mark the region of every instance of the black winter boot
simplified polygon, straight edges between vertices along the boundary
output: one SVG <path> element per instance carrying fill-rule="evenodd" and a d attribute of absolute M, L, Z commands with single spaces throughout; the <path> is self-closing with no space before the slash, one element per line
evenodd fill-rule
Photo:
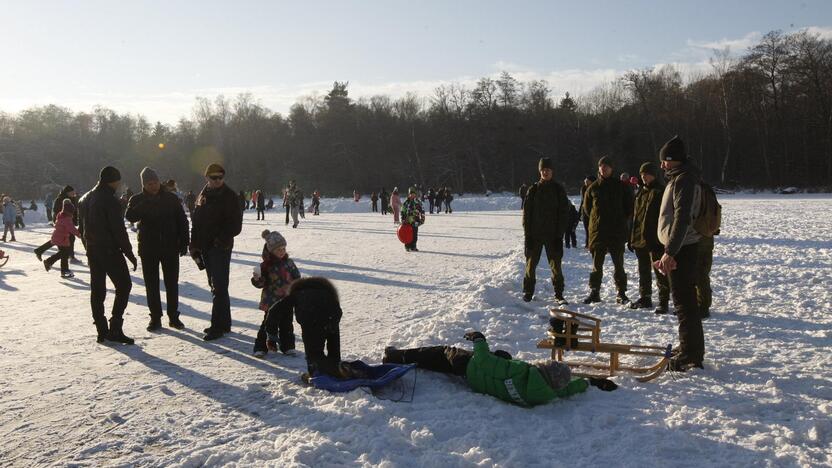
<path fill-rule="evenodd" d="M 600 293 L 601 292 L 597 289 L 592 289 L 589 294 L 582 302 L 585 304 L 589 304 L 594 303 L 601 302 Z"/>
<path fill-rule="evenodd" d="M 393 363 L 403 363 L 404 352 L 393 347 L 386 347 L 383 354 L 382 363 L 386 364 Z"/>
<path fill-rule="evenodd" d="M 95 323 L 97 331 L 97 343 L 103 343 L 106 341 L 109 334 L 108 324 L 107 324 L 106 320 L 96 321 Z"/>
<path fill-rule="evenodd" d="M 146 329 L 150 332 L 154 332 L 162 329 L 161 317 L 151 317 L 150 321 Z"/>
<path fill-rule="evenodd" d="M 529 302 L 531 301 L 533 297 L 533 293 L 529 292 L 525 292 L 523 295 L 523 301 L 525 302 Z"/>
<path fill-rule="evenodd" d="M 625 292 L 621 291 L 617 293 L 616 302 L 618 304 L 626 305 L 630 303 L 630 301 Z"/>
<path fill-rule="evenodd" d="M 169 317 L 169 326 L 175 329 L 180 330 L 184 329 L 185 327 L 184 323 L 180 320 L 178 316 L 174 316 L 176 317 Z"/>
<path fill-rule="evenodd" d="M 631 309 L 648 309 L 653 307 L 652 299 L 648 296 L 642 296 L 636 301 L 631 303 L 630 306 Z"/>
<path fill-rule="evenodd" d="M 685 372 L 691 369 L 695 368 L 704 369 L 702 362 L 696 362 L 689 359 L 685 357 L 680 354 L 675 357 L 671 358 L 669 365 L 669 370 L 677 372 Z"/>
<path fill-rule="evenodd" d="M 668 303 L 667 299 L 662 301 L 661 300 L 659 306 L 653 312 L 657 315 L 666 315 L 668 312 Z"/>
<path fill-rule="evenodd" d="M 130 345 L 134 344 L 134 340 L 123 333 L 122 328 L 123 320 L 121 319 L 111 318 L 110 323 L 110 328 L 107 340 L 112 342 L 116 342 L 125 344 Z"/>

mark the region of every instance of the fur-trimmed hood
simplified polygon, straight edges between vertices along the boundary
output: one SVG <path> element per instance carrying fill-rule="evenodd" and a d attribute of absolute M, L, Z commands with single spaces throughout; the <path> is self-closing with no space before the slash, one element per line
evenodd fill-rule
<path fill-rule="evenodd" d="M 289 294 L 295 294 L 293 293 L 309 290 L 323 290 L 328 292 L 333 296 L 336 301 L 339 301 L 337 289 L 335 287 L 328 279 L 321 277 L 306 277 L 297 280 L 292 283 Z"/>

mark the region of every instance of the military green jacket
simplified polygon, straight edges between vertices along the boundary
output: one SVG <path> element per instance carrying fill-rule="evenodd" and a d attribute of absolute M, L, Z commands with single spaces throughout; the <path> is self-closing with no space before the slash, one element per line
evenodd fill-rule
<path fill-rule="evenodd" d="M 609 178 L 600 178 L 591 184 L 585 193 L 583 205 L 584 213 L 589 219 L 589 249 L 593 250 L 615 246 L 622 246 L 628 239 L 628 221 L 633 215 L 633 198 L 632 189 L 613 176 Z"/>
<path fill-rule="evenodd" d="M 630 237 L 630 243 L 633 248 L 641 248 L 656 251 L 662 250 L 657 233 L 658 221 L 664 187 L 658 180 L 654 180 L 650 185 L 641 186 L 635 198 L 633 226 Z"/>
<path fill-rule="evenodd" d="M 562 185 L 554 180 L 548 181 L 538 181 L 528 189 L 523 210 L 523 221 L 524 235 L 528 238 L 542 241 L 562 239 L 569 224 L 569 201 Z"/>

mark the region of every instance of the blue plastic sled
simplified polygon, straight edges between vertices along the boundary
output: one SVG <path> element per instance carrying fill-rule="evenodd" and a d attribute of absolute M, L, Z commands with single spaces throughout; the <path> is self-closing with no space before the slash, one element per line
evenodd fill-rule
<path fill-rule="evenodd" d="M 417 366 L 414 364 L 385 364 L 372 366 L 357 360 L 351 366 L 366 371 L 370 376 L 369 378 L 359 379 L 347 379 L 343 380 L 327 375 L 321 375 L 312 377 L 311 384 L 316 388 L 338 393 L 343 392 L 348 392 L 360 387 L 368 387 L 374 390 L 385 386 L 400 378 Z"/>

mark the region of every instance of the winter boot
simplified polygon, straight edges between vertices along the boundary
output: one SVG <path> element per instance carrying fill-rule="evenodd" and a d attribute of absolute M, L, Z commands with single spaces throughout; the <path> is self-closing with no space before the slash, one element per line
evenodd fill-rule
<path fill-rule="evenodd" d="M 399 350 L 394 347 L 386 347 L 383 354 L 382 363 L 386 364 L 393 363 L 403 363 L 404 354 L 403 351 Z"/>
<path fill-rule="evenodd" d="M 630 306 L 631 309 L 648 309 L 653 307 L 652 299 L 648 296 L 642 296 L 636 301 L 631 303 Z"/>
<path fill-rule="evenodd" d="M 701 320 L 704 321 L 710 318 L 710 312 L 708 308 L 700 307 Z"/>
<path fill-rule="evenodd" d="M 75 276 L 73 272 L 71 271 L 64 271 L 66 272 L 61 272 L 61 278 L 72 278 Z"/>
<path fill-rule="evenodd" d="M 151 317 L 150 321 L 146 329 L 150 332 L 153 332 L 161 330 L 162 328 L 161 318 L 159 317 Z"/>
<path fill-rule="evenodd" d="M 601 302 L 600 293 L 599 289 L 592 289 L 587 297 L 583 300 L 583 304 L 589 304 L 594 303 Z"/>
<path fill-rule="evenodd" d="M 48 272 L 51 270 L 52 264 L 51 264 L 47 261 L 43 261 L 43 264 L 46 271 Z"/>
<path fill-rule="evenodd" d="M 204 341 L 212 341 L 220 338 L 224 336 L 224 332 L 218 330 L 210 329 L 210 327 L 203 338 Z"/>
<path fill-rule="evenodd" d="M 696 362 L 689 359 L 681 355 L 671 358 L 668 369 L 675 372 L 685 372 L 691 369 L 695 368 L 704 369 L 702 362 Z"/>
<path fill-rule="evenodd" d="M 626 305 L 630 303 L 630 301 L 625 292 L 621 291 L 619 291 L 616 298 L 616 303 L 619 304 Z"/>
<path fill-rule="evenodd" d="M 122 327 L 123 321 L 120 319 L 116 319 L 114 318 L 110 320 L 110 328 L 107 340 L 113 342 L 122 343 L 128 345 L 133 345 L 135 341 L 131 338 L 123 334 Z"/>
<path fill-rule="evenodd" d="M 523 301 L 525 302 L 529 302 L 531 301 L 533 297 L 533 293 L 529 292 L 525 292 L 523 295 Z"/>
<path fill-rule="evenodd" d="M 567 300 L 563 297 L 563 293 L 561 292 L 556 292 L 554 297 L 555 301 L 556 304 L 562 306 L 567 305 L 569 304 Z"/>
<path fill-rule="evenodd" d="M 666 315 L 668 312 L 668 303 L 667 299 L 662 301 L 661 300 L 659 306 L 653 312 L 657 315 Z"/>
<path fill-rule="evenodd" d="M 96 321 L 95 323 L 97 331 L 97 343 L 104 343 L 107 339 L 109 332 L 108 326 L 106 320 L 102 320 L 100 321 Z"/>
<path fill-rule="evenodd" d="M 169 325 L 170 327 L 175 329 L 180 330 L 184 329 L 185 327 L 184 323 L 180 320 L 178 316 L 171 316 L 173 317 L 169 317 Z"/>

